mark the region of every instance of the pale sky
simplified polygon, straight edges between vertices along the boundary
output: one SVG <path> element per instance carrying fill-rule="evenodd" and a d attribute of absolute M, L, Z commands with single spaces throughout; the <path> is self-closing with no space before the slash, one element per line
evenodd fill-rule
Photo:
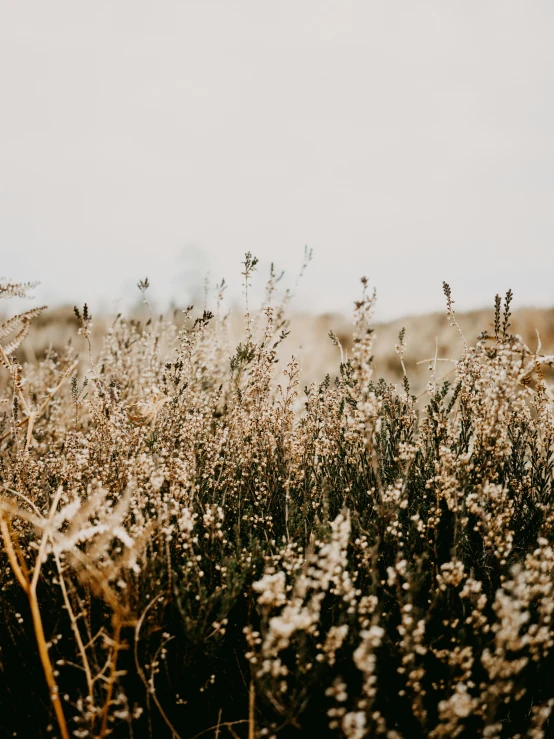
<path fill-rule="evenodd" d="M 315 257 L 298 291 L 297 308 L 349 312 L 363 274 L 377 287 L 382 318 L 443 308 L 442 279 L 451 282 L 458 311 L 491 304 L 495 293 L 513 288 L 516 305 L 554 304 L 554 4 L 549 0 L 272 0 L 0 0 L 0 276 L 43 281 L 36 300 L 110 306 L 148 274 L 154 296 L 186 302 L 189 285 L 208 271 L 212 282 L 225 277 L 232 294 L 240 295 L 240 261 L 248 249 L 261 259 L 263 277 L 272 259 L 292 284 L 306 243 Z"/>

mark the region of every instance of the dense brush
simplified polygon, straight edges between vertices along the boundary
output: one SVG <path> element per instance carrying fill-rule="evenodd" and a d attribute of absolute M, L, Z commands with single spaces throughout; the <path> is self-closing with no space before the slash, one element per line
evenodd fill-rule
<path fill-rule="evenodd" d="M 2 736 L 150 737 L 273 737 L 504 738 L 552 736 L 549 714 L 554 703 L 554 511 L 553 504 L 554 432 L 553 397 L 543 370 L 553 359 L 510 332 L 511 293 L 495 304 L 493 335 L 485 333 L 450 366 L 430 357 L 427 391 L 415 397 L 404 366 L 405 332 L 401 332 L 396 349 L 404 378 L 399 386 L 374 377 L 372 315 L 375 299 L 364 279 L 362 298 L 356 303 L 350 356 L 340 345 L 342 360 L 333 377 L 300 390 L 297 358 L 281 368 L 278 358 L 288 333 L 286 302 L 274 304 L 277 278 L 272 272 L 264 304 L 255 312 L 247 303 L 244 334 L 238 346 L 232 344 L 219 290 L 213 312 L 185 310 L 182 324 L 152 316 L 146 323 L 117 317 L 93 357 L 89 308 L 75 311 L 90 370 L 80 372 L 74 347 L 22 367 L 12 353 L 40 309 L 19 315 L 0 326 L 4 379 L 0 454 L 3 624 L 0 633 Z M 2 283 L 0 295 L 24 295 L 28 286 Z M 247 254 L 243 274 L 246 293 L 257 261 Z M 449 320 L 460 332 L 449 287 L 445 285 Z M 145 297 L 148 282 L 138 283 Z"/>

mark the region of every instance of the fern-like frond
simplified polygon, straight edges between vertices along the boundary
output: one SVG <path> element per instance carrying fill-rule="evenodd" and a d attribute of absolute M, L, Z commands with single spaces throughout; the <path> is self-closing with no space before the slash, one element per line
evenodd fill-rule
<path fill-rule="evenodd" d="M 23 341 L 27 336 L 29 332 L 30 328 L 30 319 L 24 319 L 23 327 L 21 329 L 13 339 L 5 346 L 3 348 L 5 354 L 8 355 L 17 349 Z"/>
<path fill-rule="evenodd" d="M 0 339 L 4 338 L 16 332 L 19 332 L 25 323 L 40 315 L 46 308 L 46 306 L 41 306 L 17 315 L 6 321 L 0 325 Z"/>
<path fill-rule="evenodd" d="M 26 297 L 28 292 L 39 284 L 38 282 L 17 283 L 5 278 L 0 278 L 0 298 L 22 297 Z"/>

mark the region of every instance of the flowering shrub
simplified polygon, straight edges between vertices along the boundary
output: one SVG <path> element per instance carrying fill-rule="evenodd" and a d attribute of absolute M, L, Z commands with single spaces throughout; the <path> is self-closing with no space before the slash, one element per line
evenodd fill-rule
<path fill-rule="evenodd" d="M 4 708 L 0 736 L 153 737 L 406 737 L 541 737 L 553 735 L 550 713 L 554 703 L 554 615 L 553 398 L 544 374 L 552 359 L 509 332 L 511 294 L 495 305 L 493 335 L 483 333 L 440 380 L 437 357 L 431 359 L 427 393 L 415 398 L 406 375 L 401 387 L 373 378 L 371 317 L 375 298 L 366 289 L 355 307 L 353 348 L 331 377 L 300 390 L 298 359 L 280 370 L 276 352 L 287 336 L 286 300 L 276 305 L 274 275 L 259 313 L 246 312 L 244 338 L 232 347 L 219 293 L 215 313 L 185 311 L 182 324 L 154 316 L 145 323 L 117 317 L 96 357 L 90 342 L 89 310 L 77 311 L 84 359 L 73 346 L 22 367 L 15 354 L 37 312 L 16 317 L 0 326 L 3 410 L 0 448 L 3 626 L 0 636 L 0 703 Z M 0 296 L 23 295 L 28 286 L 2 283 Z M 246 291 L 257 260 L 247 254 L 244 271 Z M 450 290 L 445 286 L 449 320 L 457 327 Z M 402 368 L 406 337 L 402 332 L 397 348 Z"/>

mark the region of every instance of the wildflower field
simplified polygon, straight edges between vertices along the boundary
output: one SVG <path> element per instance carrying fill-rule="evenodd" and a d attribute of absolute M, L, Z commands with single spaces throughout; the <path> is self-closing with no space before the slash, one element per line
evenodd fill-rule
<path fill-rule="evenodd" d="M 250 306 L 248 291 L 257 260 L 248 253 L 242 268 L 246 303 L 241 337 L 236 341 L 224 308 L 222 282 L 208 311 L 189 308 L 175 317 L 113 318 L 98 337 L 87 307 L 75 309 L 78 331 L 66 345 L 31 356 L 23 352 L 41 307 L 0 322 L 0 527 L 1 531 L 0 736 L 157 739 L 303 737 L 416 739 L 554 737 L 554 589 L 554 401 L 550 386 L 553 358 L 540 344 L 511 332 L 511 293 L 497 297 L 478 340 L 469 341 L 455 315 L 450 288 L 444 284 L 446 312 L 460 355 L 423 354 L 425 383 L 412 387 L 406 351 L 411 336 L 401 329 L 392 348 L 396 366 L 392 384 L 375 372 L 372 319 L 375 297 L 364 278 L 349 340 L 331 331 L 328 340 L 336 361 L 328 376 L 303 386 L 299 359 L 287 353 L 290 294 L 279 297 L 276 274 L 271 273 L 262 307 Z M 23 297 L 30 286 L 2 281 L 0 298 Z M 147 310 L 148 282 L 139 282 Z"/>

